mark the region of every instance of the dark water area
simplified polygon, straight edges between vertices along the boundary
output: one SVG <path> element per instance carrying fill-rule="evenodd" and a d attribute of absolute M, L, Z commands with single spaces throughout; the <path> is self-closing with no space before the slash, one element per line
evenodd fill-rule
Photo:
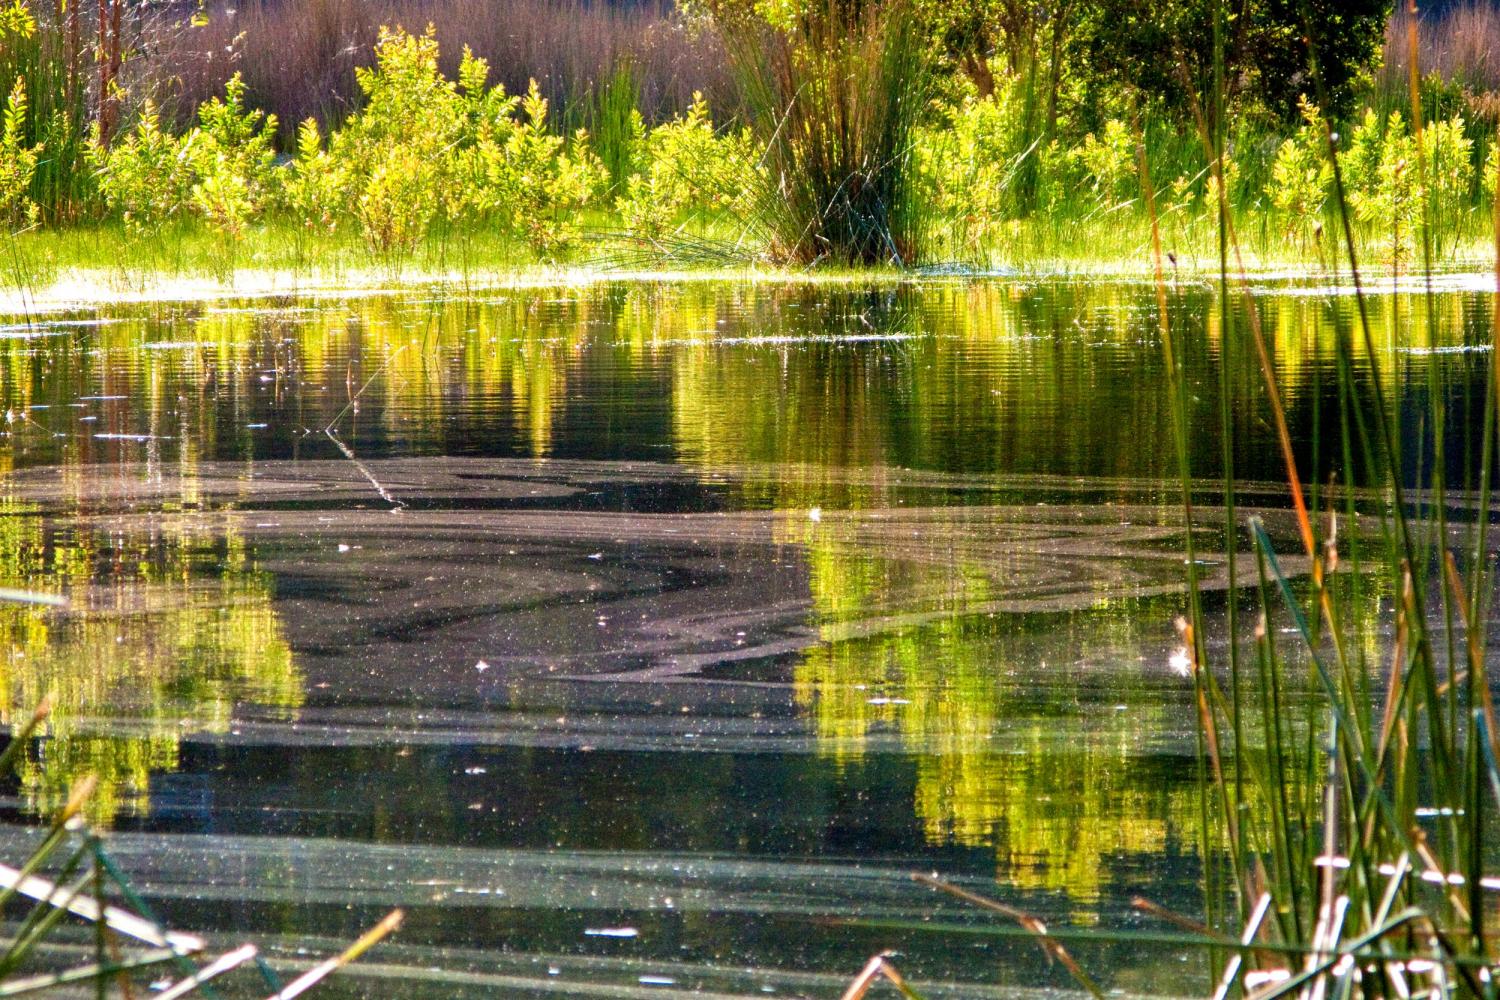
<path fill-rule="evenodd" d="M 66 596 L 67 608 L 0 606 L 0 692 L 12 723 L 50 691 L 57 709 L 9 791 L 0 841 L 16 848 L 84 773 L 101 780 L 91 808 L 123 870 L 173 923 L 285 955 L 331 950 L 398 904 L 410 913 L 401 935 L 346 976 L 334 995 L 411 996 L 716 994 L 830 996 L 882 949 L 931 996 L 1007 996 L 1072 986 L 1066 972 L 986 916 L 911 881 L 912 871 L 934 872 L 1040 916 L 1057 929 L 1166 930 L 1131 910 L 1137 894 L 1189 913 L 1201 909 L 1192 690 L 1168 665 L 1186 598 L 1170 396 L 1150 285 L 1060 280 L 878 284 L 628 283 L 478 294 L 136 304 L 0 323 L 0 586 Z M 1433 462 L 1429 400 L 1441 395 L 1449 481 L 1477 483 L 1491 303 L 1480 282 L 1447 278 L 1432 310 L 1406 293 L 1373 300 L 1375 361 L 1356 355 L 1356 392 L 1388 391 L 1410 483 Z M 1242 314 L 1227 335 L 1210 288 L 1181 286 L 1170 303 L 1186 356 L 1201 551 L 1221 542 L 1220 365 L 1226 363 L 1240 502 L 1294 549 L 1275 437 Z M 1348 295 L 1268 281 L 1256 297 L 1306 479 L 1323 482 L 1341 464 L 1339 338 L 1360 335 Z M 1132 994 L 1203 994 L 1203 959 L 1176 946 L 1100 939 L 1073 950 L 1108 988 Z M 1224 557 L 1204 558 L 1211 625 L 1226 607 Z"/>

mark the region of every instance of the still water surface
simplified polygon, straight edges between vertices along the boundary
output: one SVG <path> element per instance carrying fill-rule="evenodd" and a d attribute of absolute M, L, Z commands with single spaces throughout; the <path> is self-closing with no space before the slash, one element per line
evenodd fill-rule
<path fill-rule="evenodd" d="M 892 948 L 902 969 L 936 995 L 1003 995 L 1071 984 L 1028 943 L 964 933 L 991 921 L 910 881 L 912 870 L 935 871 L 1066 927 L 1146 928 L 1129 906 L 1138 893 L 1191 913 L 1199 906 L 1193 720 L 1186 684 L 1168 668 L 1184 579 L 1169 404 L 1152 289 L 1145 284 L 947 280 L 896 285 L 608 284 L 578 290 L 130 305 L 0 324 L 0 585 L 66 595 L 67 609 L 0 608 L 0 693 L 12 720 L 55 691 L 52 734 L 30 751 L 0 841 L 12 843 L 85 772 L 102 779 L 93 810 L 123 867 L 174 922 L 283 950 L 331 948 L 397 904 L 410 910 L 406 929 L 341 986 L 356 996 L 637 995 L 696 990 L 725 995 L 833 996 L 871 953 Z M 1429 316 L 1414 298 L 1375 302 L 1378 371 L 1395 390 L 1405 446 L 1421 454 L 1429 384 L 1442 386 L 1452 476 L 1472 480 L 1491 302 L 1458 280 Z M 1348 297 L 1268 283 L 1258 297 L 1303 466 L 1319 481 L 1336 465 L 1338 323 L 1353 314 Z M 1176 289 L 1173 320 L 1188 342 L 1194 474 L 1211 484 L 1227 457 L 1216 435 L 1223 339 L 1210 289 Z M 1284 522 L 1277 453 L 1245 345 L 1231 361 L 1235 475 L 1273 526 Z M 1124 992 L 1204 993 L 1200 961 L 1170 947 L 1101 944 L 1074 949 L 1101 981 Z M 1213 548 L 1216 498 L 1206 485 L 1201 541 Z"/>

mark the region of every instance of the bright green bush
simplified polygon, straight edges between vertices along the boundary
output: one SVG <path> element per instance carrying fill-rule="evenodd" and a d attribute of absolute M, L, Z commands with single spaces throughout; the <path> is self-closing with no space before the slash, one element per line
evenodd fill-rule
<path fill-rule="evenodd" d="M 1400 267 L 1413 259 L 1426 225 L 1435 251 L 1454 238 L 1462 223 L 1462 216 L 1472 203 L 1474 180 L 1473 147 L 1461 116 L 1432 122 L 1423 127 L 1420 148 L 1404 116 L 1397 110 L 1382 120 L 1371 110 L 1353 131 L 1347 152 L 1341 158 L 1357 219 L 1367 225 L 1373 244 L 1391 265 Z"/>
<path fill-rule="evenodd" d="M 750 209 L 758 168 L 753 143 L 747 131 L 715 132 L 706 101 L 699 92 L 685 114 L 648 131 L 641 142 L 637 169 L 629 176 L 617 205 L 627 228 L 649 237 L 658 237 L 690 216 L 718 216 L 743 217 Z"/>
<path fill-rule="evenodd" d="M 1019 126 L 1007 101 L 970 95 L 959 105 L 945 108 L 946 127 L 926 127 L 918 133 L 918 177 L 945 237 L 938 242 L 950 253 L 970 259 L 982 258 L 1006 222 L 1012 217 L 1012 184 L 1015 174 Z"/>
<path fill-rule="evenodd" d="M 24 81 L 18 77 L 0 116 L 0 227 L 9 232 L 34 224 L 39 210 L 27 193 L 37 167 L 39 146 L 28 144 L 25 135 L 27 99 Z"/>
<path fill-rule="evenodd" d="M 298 154 L 285 202 L 306 224 L 333 225 L 319 206 L 329 194 L 355 222 L 370 252 L 393 262 L 411 255 L 440 221 L 462 232 L 490 222 L 546 257 L 561 253 L 576 234 L 576 212 L 598 197 L 606 182 L 603 166 L 589 149 L 585 133 L 563 138 L 550 130 L 547 104 L 535 82 L 520 100 L 488 84 L 489 66 L 466 49 L 455 83 L 440 74 L 438 46 L 432 28 L 417 36 L 398 29 L 382 29 L 374 65 L 357 73 L 368 104 L 333 135 L 328 154 L 312 146 Z"/>
<path fill-rule="evenodd" d="M 106 148 L 96 137 L 90 142 L 90 157 L 96 166 L 100 190 L 109 209 L 120 217 L 130 235 L 141 236 L 156 232 L 183 213 L 188 204 L 195 180 L 192 147 L 196 138 L 195 131 L 177 139 L 162 128 L 158 111 L 151 102 L 146 102 L 134 128 Z"/>
<path fill-rule="evenodd" d="M 277 190 L 277 202 L 299 222 L 299 232 L 331 235 L 336 231 L 341 214 L 341 192 L 345 183 L 341 169 L 326 149 L 316 121 L 310 117 L 299 126 L 296 154 L 290 165 L 279 175 L 280 184 Z"/>
<path fill-rule="evenodd" d="M 1427 188 L 1428 214 L 1425 221 L 1433 241 L 1434 253 L 1440 253 L 1445 243 L 1455 239 L 1462 225 L 1462 217 L 1470 202 L 1474 185 L 1473 143 L 1466 133 L 1465 120 L 1458 115 L 1449 119 L 1433 121 L 1423 128 L 1421 139 Z"/>
<path fill-rule="evenodd" d="M 1125 123 L 1117 119 L 1108 119 L 1097 133 L 1088 133 L 1076 153 L 1089 182 L 1096 200 L 1108 206 L 1130 197 L 1135 186 L 1138 172 L 1136 162 L 1136 140 Z"/>
<path fill-rule="evenodd" d="M 596 199 L 607 186 L 608 173 L 601 161 L 590 151 L 587 134 L 581 130 L 567 139 L 548 129 L 548 104 L 533 79 L 527 95 L 519 102 L 520 118 L 514 122 L 502 141 L 497 139 L 481 147 L 485 165 L 485 179 L 496 216 L 505 229 L 524 240 L 533 251 L 544 256 L 554 256 L 566 248 L 577 235 L 576 213 Z"/>
<path fill-rule="evenodd" d="M 356 221 L 368 249 L 392 262 L 411 254 L 426 235 L 439 208 L 440 194 L 448 180 L 445 168 L 458 137 L 460 118 L 456 112 L 457 88 L 438 71 L 439 49 L 431 26 L 420 36 L 397 29 L 381 28 L 374 66 L 356 69 L 358 84 L 368 100 L 366 106 L 332 137 L 331 152 L 339 167 L 344 208 Z"/>
<path fill-rule="evenodd" d="M 957 100 L 943 103 L 933 122 L 918 131 L 919 174 L 926 199 L 932 206 L 947 252 L 973 260 L 983 259 L 1014 221 L 1031 212 L 1044 216 L 1068 211 L 1085 176 L 1077 150 L 1055 139 L 1046 142 L 1032 137 L 1022 80 L 1001 77 L 993 94 L 985 98 L 970 89 Z"/>
<path fill-rule="evenodd" d="M 1288 238 L 1294 238 L 1304 245 L 1319 229 L 1331 190 L 1333 171 L 1328 157 L 1324 122 L 1317 108 L 1305 99 L 1300 106 L 1305 123 L 1295 134 L 1281 143 L 1273 163 L 1270 195 L 1272 204 L 1283 218 L 1284 230 Z"/>
<path fill-rule="evenodd" d="M 274 152 L 270 142 L 277 126 L 276 118 L 245 107 L 245 86 L 238 72 L 227 83 L 223 100 L 216 97 L 199 107 L 199 128 L 184 138 L 195 180 L 190 193 L 191 205 L 220 232 L 236 240 L 242 236 L 246 225 L 261 213 L 268 204 L 272 191 Z"/>

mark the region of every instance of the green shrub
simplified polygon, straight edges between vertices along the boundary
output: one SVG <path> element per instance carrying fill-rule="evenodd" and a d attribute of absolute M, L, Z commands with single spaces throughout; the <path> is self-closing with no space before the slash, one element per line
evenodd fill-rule
<path fill-rule="evenodd" d="M 147 101 L 134 128 L 106 148 L 95 136 L 90 142 L 90 156 L 97 169 L 99 187 L 109 209 L 121 218 L 129 234 L 138 237 L 155 233 L 182 213 L 188 204 L 194 181 L 192 146 L 197 133 L 191 133 L 178 140 L 161 127 L 159 114 L 153 103 Z"/>
<path fill-rule="evenodd" d="M 1095 199 L 1105 205 L 1112 205 L 1129 196 L 1137 178 L 1136 141 L 1127 125 L 1118 119 L 1108 119 L 1097 133 L 1088 133 L 1077 151 L 1077 157 L 1090 183 Z"/>
<path fill-rule="evenodd" d="M 353 217 L 370 252 L 395 264 L 414 253 L 439 220 L 464 237 L 482 223 L 493 223 L 543 256 L 559 255 L 576 235 L 576 212 L 599 196 L 607 174 L 581 131 L 567 138 L 549 129 L 548 106 L 534 80 L 522 99 L 507 95 L 503 87 L 488 87 L 489 65 L 465 49 L 456 84 L 438 72 L 439 49 L 431 25 L 422 36 L 398 29 L 382 29 L 374 66 L 359 70 L 358 81 L 369 102 L 334 135 L 327 155 L 312 146 L 298 155 L 287 197 L 288 205 L 307 222 L 327 226 L 318 204 L 328 193 L 341 192 L 342 210 Z"/>
<path fill-rule="evenodd" d="M 1374 112 L 1368 112 L 1360 126 L 1355 129 L 1350 146 L 1350 202 L 1358 219 L 1370 226 L 1376 243 L 1392 266 L 1400 267 L 1410 260 L 1416 228 L 1420 220 L 1420 196 L 1415 142 L 1408 133 L 1404 116 L 1398 111 L 1392 111 L 1382 129 Z"/>
<path fill-rule="evenodd" d="M 1326 149 L 1325 125 L 1317 108 L 1305 99 L 1300 106 L 1305 122 L 1297 133 L 1280 144 L 1272 168 L 1271 202 L 1284 220 L 1285 235 L 1289 238 L 1295 238 L 1303 245 L 1319 230 L 1332 184 L 1332 171 Z"/>
<path fill-rule="evenodd" d="M 448 178 L 445 169 L 460 127 L 455 86 L 438 72 L 439 52 L 432 25 L 421 36 L 383 27 L 377 44 L 375 66 L 356 69 L 358 84 L 368 100 L 366 106 L 332 137 L 331 152 L 340 169 L 346 209 L 358 223 L 362 237 L 372 253 L 394 264 L 413 252 L 425 236 L 438 211 L 440 194 Z"/>
<path fill-rule="evenodd" d="M 1006 222 L 1013 217 L 1013 184 L 1019 154 L 1020 121 L 1002 88 L 991 98 L 969 95 L 959 105 L 944 108 L 944 125 L 924 127 L 918 133 L 918 175 L 939 224 L 946 253 L 975 260 L 983 258 Z"/>
<path fill-rule="evenodd" d="M 489 195 L 497 217 L 506 230 L 524 240 L 534 252 L 547 257 L 559 255 L 577 235 L 576 213 L 595 199 L 607 185 L 607 170 L 590 148 L 586 131 L 580 130 L 567 139 L 548 130 L 548 104 L 534 79 L 519 106 L 521 116 L 503 137 L 481 147 Z"/>
<path fill-rule="evenodd" d="M 288 168 L 280 175 L 280 185 L 276 192 L 278 204 L 297 220 L 299 237 L 313 233 L 331 235 L 336 231 L 341 213 L 341 194 L 344 184 L 342 172 L 333 157 L 326 151 L 316 120 L 308 117 L 299 127 L 296 154 Z"/>
<path fill-rule="evenodd" d="M 1462 224 L 1462 217 L 1471 200 L 1474 178 L 1473 143 L 1466 133 L 1466 123 L 1462 117 L 1456 115 L 1448 119 L 1434 121 L 1423 128 L 1421 138 L 1425 172 L 1428 213 L 1426 223 L 1433 242 L 1433 252 L 1440 252 L 1445 241 L 1456 240 Z"/>
<path fill-rule="evenodd" d="M 27 194 L 36 170 L 40 146 L 28 144 L 25 134 L 27 99 L 24 80 L 18 77 L 0 117 L 0 226 L 9 232 L 35 224 L 39 209 Z"/>
<path fill-rule="evenodd" d="M 628 229 L 655 238 L 679 223 L 685 216 L 724 215 L 743 217 L 752 206 L 754 182 L 758 172 L 753 143 L 747 131 L 716 133 L 702 93 L 695 93 L 693 102 L 685 114 L 648 131 L 641 145 L 640 169 L 630 175 L 617 205 Z"/>
<path fill-rule="evenodd" d="M 261 213 L 271 198 L 274 151 L 270 143 L 277 126 L 276 117 L 244 108 L 245 86 L 238 72 L 226 84 L 224 99 L 214 98 L 199 107 L 199 129 L 184 139 L 195 177 L 190 196 L 193 207 L 220 232 L 234 240 L 241 237 L 247 224 Z"/>

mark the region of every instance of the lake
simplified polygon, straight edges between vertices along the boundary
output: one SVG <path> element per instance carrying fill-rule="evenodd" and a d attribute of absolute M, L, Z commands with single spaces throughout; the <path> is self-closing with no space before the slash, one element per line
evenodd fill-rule
<path fill-rule="evenodd" d="M 1135 896 L 1199 913 L 1197 757 L 1192 687 L 1170 665 L 1185 599 L 1184 525 L 1154 287 L 1136 280 L 931 278 L 902 281 L 606 281 L 584 287 L 139 303 L 0 318 L 0 586 L 66 596 L 67 608 L 3 607 L 3 704 L 14 722 L 51 690 L 55 716 L 4 799 L 11 855 L 82 774 L 101 779 L 90 811 L 136 886 L 175 924 L 286 955 L 330 951 L 395 905 L 409 910 L 404 930 L 344 977 L 333 995 L 836 996 L 869 956 L 882 950 L 930 996 L 1039 996 L 1072 980 L 1004 922 L 912 881 L 926 871 L 1097 938 L 1072 949 L 1103 985 L 1128 994 L 1205 994 L 1203 958 L 1175 944 L 1115 934 L 1173 930 L 1132 910 Z M 1354 384 L 1384 378 L 1413 470 L 1432 463 L 1426 414 L 1436 385 L 1448 423 L 1444 460 L 1455 484 L 1476 481 L 1494 280 L 1443 275 L 1431 313 L 1410 288 L 1373 299 L 1377 362 L 1361 361 Z M 1225 336 L 1212 285 L 1185 279 L 1171 289 L 1173 324 L 1185 341 L 1198 542 L 1211 554 L 1224 538 L 1219 479 L 1228 461 L 1246 504 L 1295 552 L 1274 430 L 1243 328 L 1222 382 Z M 1265 278 L 1255 292 L 1306 480 L 1326 484 L 1338 454 L 1338 338 L 1355 314 L 1346 290 Z M 1228 607 L 1223 556 L 1202 562 L 1211 626 Z M 1230 449 L 1218 439 L 1221 405 L 1236 429 Z"/>

